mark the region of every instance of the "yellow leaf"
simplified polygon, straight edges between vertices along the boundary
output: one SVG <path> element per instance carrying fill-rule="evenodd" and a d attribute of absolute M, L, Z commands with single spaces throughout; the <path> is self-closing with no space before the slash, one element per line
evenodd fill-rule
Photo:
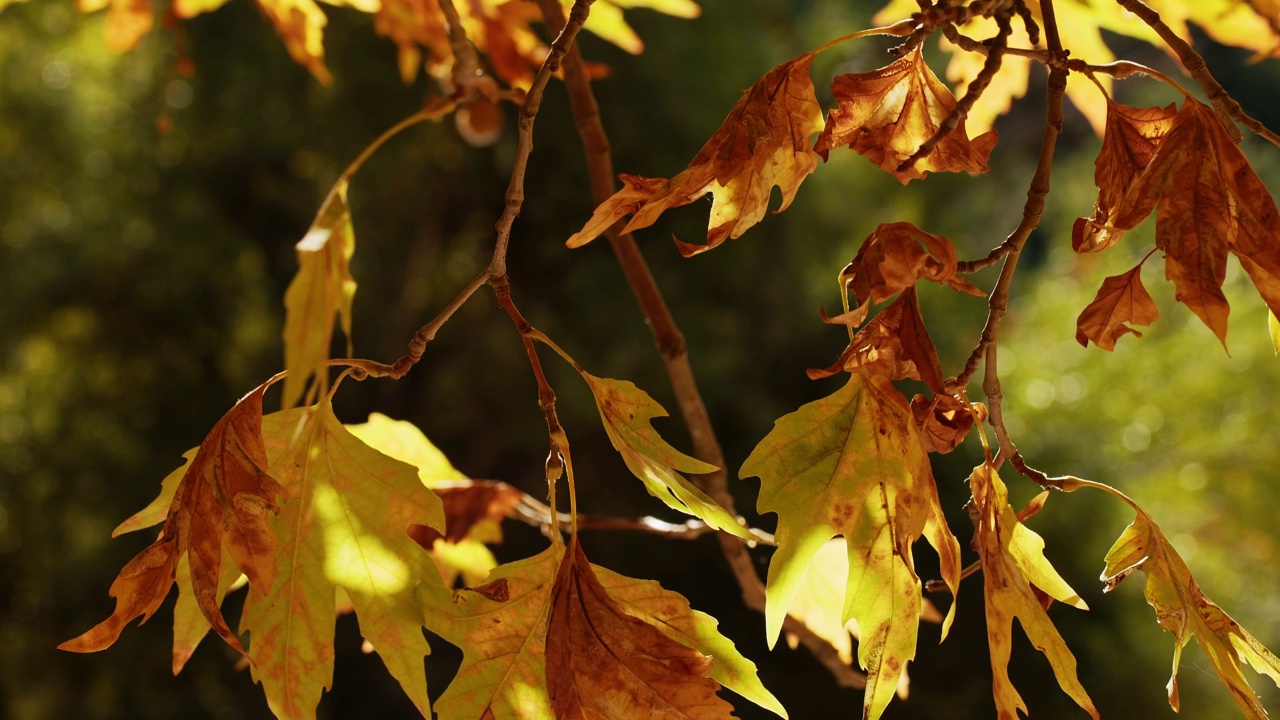
<path fill-rule="evenodd" d="M 272 22 L 294 61 L 304 66 L 321 82 L 327 85 L 332 82 L 332 77 L 324 63 L 323 30 L 327 23 L 326 15 L 313 0 L 257 0 L 260 8 Z"/>
<path fill-rule="evenodd" d="M 1076 661 L 1031 588 L 1037 588 L 1055 600 L 1086 610 L 1086 605 L 1053 568 L 1043 554 L 1043 539 L 1024 525 L 1008 502 L 1007 489 L 993 468 L 985 463 L 972 472 L 970 483 L 977 512 L 976 545 L 981 557 L 989 644 L 994 681 L 994 695 L 1000 720 L 1019 720 L 1019 711 L 1026 714 L 1026 706 L 1008 676 L 1008 665 L 1012 648 L 1012 621 L 1016 617 L 1032 644 L 1046 656 L 1061 688 L 1096 720 L 1099 714 L 1076 676 Z M 1043 495 L 1032 502 L 1044 503 Z"/>
<path fill-rule="evenodd" d="M 351 354 L 351 307 L 356 285 L 349 269 L 355 241 L 349 207 L 346 200 L 347 184 L 344 179 L 334 187 L 309 230 L 296 246 L 299 269 L 286 291 L 284 299 L 286 314 L 283 337 L 287 375 L 284 382 L 283 409 L 292 408 L 301 401 L 308 381 L 314 378 L 317 396 L 323 396 L 328 386 L 328 362 L 335 318 L 339 318 Z"/>
<path fill-rule="evenodd" d="M 393 419 L 379 413 L 371 413 L 366 423 L 345 425 L 348 431 L 363 442 L 387 456 L 416 467 L 422 483 L 428 487 L 436 487 L 453 480 L 466 480 L 467 476 L 453 467 L 447 458 L 422 432 L 416 425 L 407 421 Z"/>

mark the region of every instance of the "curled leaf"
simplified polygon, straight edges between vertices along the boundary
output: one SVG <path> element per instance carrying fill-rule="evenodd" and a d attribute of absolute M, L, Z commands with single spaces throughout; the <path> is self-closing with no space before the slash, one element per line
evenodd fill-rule
<path fill-rule="evenodd" d="M 867 303 L 880 303 L 907 288 L 913 287 L 919 278 L 947 285 L 956 290 L 981 297 L 984 293 L 967 280 L 957 275 L 958 262 L 954 244 L 947 238 L 923 231 L 908 222 L 882 223 L 864 240 L 853 260 L 842 273 L 847 288 L 853 292 L 858 304 Z"/>
<path fill-rule="evenodd" d="M 931 399 L 921 395 L 914 396 L 911 402 L 912 415 L 926 451 L 942 454 L 950 453 L 962 442 L 974 425 L 974 415 L 962 401 L 950 395 L 935 394 Z"/>
<path fill-rule="evenodd" d="M 856 333 L 836 364 L 822 369 L 809 369 L 808 374 L 812 380 L 835 375 L 842 371 L 879 375 L 892 380 L 908 378 L 922 381 L 936 393 L 943 393 L 941 368 L 933 343 L 924 325 L 914 288 L 909 288 Z"/>

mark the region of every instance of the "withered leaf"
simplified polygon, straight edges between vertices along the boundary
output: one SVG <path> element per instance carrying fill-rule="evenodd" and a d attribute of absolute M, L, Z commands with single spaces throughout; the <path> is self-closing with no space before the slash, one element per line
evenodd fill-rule
<path fill-rule="evenodd" d="M 969 479 L 976 511 L 975 545 L 980 554 L 983 574 L 988 636 L 994 681 L 994 695 L 1000 720 L 1016 720 L 1027 712 L 1025 704 L 1008 677 L 1008 665 L 1012 648 L 1012 624 L 1015 616 L 1034 646 L 1046 655 L 1061 688 L 1096 720 L 1100 717 L 1077 677 L 1075 659 L 1046 613 L 1041 598 L 1046 596 L 1081 609 L 1088 608 L 1043 555 L 1044 543 L 1041 537 L 1026 527 L 1009 504 L 1007 488 L 991 465 L 985 464 L 976 468 Z M 1044 503 L 1041 495 L 1032 505 L 1031 515 Z"/>
<path fill-rule="evenodd" d="M 882 310 L 856 334 L 836 363 L 826 368 L 807 370 L 810 379 L 829 377 L 843 371 L 880 375 L 891 380 L 908 378 L 922 381 L 936 393 L 944 393 L 940 363 L 935 348 L 924 324 L 914 287 L 902 292 L 900 296 Z"/>
<path fill-rule="evenodd" d="M 930 398 L 920 395 L 914 396 L 911 402 L 912 415 L 926 451 L 942 454 L 950 453 L 962 442 L 974 425 L 974 416 L 961 400 L 949 395 L 936 394 Z"/>
<path fill-rule="evenodd" d="M 947 238 L 923 231 L 908 222 L 893 222 L 879 225 L 863 242 L 853 260 L 845 269 L 842 274 L 857 300 L 856 305 L 867 303 L 880 303 L 907 288 L 913 287 L 918 279 L 926 279 L 972 295 L 983 296 L 983 292 L 967 280 L 956 275 L 958 263 L 954 244 Z"/>
<path fill-rule="evenodd" d="M 555 719 L 607 720 L 635 715 L 635 708 L 644 708 L 647 717 L 732 718 L 732 707 L 716 694 L 721 685 L 707 677 L 712 665 L 712 659 L 666 636 L 653 626 L 626 613 L 600 583 L 575 537 L 561 564 L 552 593 L 546 645 L 546 668 L 547 688 Z"/>
<path fill-rule="evenodd" d="M 922 606 L 921 585 L 914 568 L 912 543 L 923 534 L 939 554 L 942 577 L 954 591 L 959 581 L 959 548 L 943 517 L 928 458 L 914 426 L 906 399 L 885 376 L 854 373 L 842 389 L 779 419 L 741 467 L 740 477 L 758 476 L 761 480 L 758 511 L 778 513 L 777 550 L 769 565 L 766 593 L 766 636 L 772 646 L 812 560 L 830 538 L 843 535 L 848 544 L 848 566 L 842 624 L 856 619 L 860 633 L 858 661 L 868 674 L 863 717 L 878 718 L 892 698 L 909 661 L 913 658 Z M 944 638 L 954 615 L 954 603 L 943 625 Z"/>
<path fill-rule="evenodd" d="M 1174 635 L 1173 673 L 1168 684 L 1168 696 L 1171 707 L 1178 712 L 1180 703 L 1177 675 L 1183 648 L 1194 636 L 1244 716 L 1256 720 L 1265 720 L 1268 716 L 1243 674 L 1241 664 L 1248 664 L 1280 685 L 1280 660 L 1203 593 L 1187 566 L 1160 529 L 1144 511 L 1131 501 L 1124 498 L 1136 510 L 1136 517 L 1112 546 L 1106 557 L 1106 567 L 1101 576 L 1108 592 L 1136 570 L 1142 570 L 1147 576 L 1144 594 L 1162 628 Z"/>
<path fill-rule="evenodd" d="M 1159 318 L 1158 308 L 1142 283 L 1140 274 L 1144 261 L 1124 274 L 1106 278 L 1094 299 L 1078 317 L 1076 339 L 1085 348 L 1091 339 L 1099 348 L 1112 351 L 1118 338 L 1127 333 L 1141 337 L 1141 333 L 1127 323 L 1149 326 Z"/>
<path fill-rule="evenodd" d="M 198 607 L 215 631 L 233 647 L 243 652 L 239 641 L 226 624 L 218 604 L 224 545 L 236 564 L 254 584 L 265 589 L 273 584 L 273 553 L 279 544 L 268 523 L 268 516 L 279 512 L 278 500 L 288 493 L 269 473 L 262 432 L 262 396 L 265 386 L 260 386 L 240 400 L 212 429 L 190 462 L 174 494 L 159 538 L 124 566 L 108 592 L 118 600 L 114 614 L 84 634 L 59 646 L 62 650 L 89 652 L 101 650 L 113 644 L 126 624 L 138 616 L 148 619 L 163 601 L 174 581 L 179 559 L 186 555 L 189 562 L 192 588 Z"/>
<path fill-rule="evenodd" d="M 1108 98 L 1105 129 L 1102 147 L 1095 162 L 1095 183 L 1100 190 L 1092 218 L 1078 218 L 1073 226 L 1072 245 L 1074 250 L 1081 253 L 1101 251 L 1115 244 L 1123 236 L 1123 230 L 1114 227 L 1114 218 L 1129 188 L 1139 173 L 1147 167 L 1160 141 L 1168 134 L 1177 111 L 1176 106 L 1135 108 L 1116 103 Z"/>
<path fill-rule="evenodd" d="M 970 140 L 963 120 L 926 155 L 904 170 L 897 169 L 932 137 L 957 104 L 954 96 L 926 65 L 921 51 L 917 50 L 885 67 L 870 72 L 845 74 L 834 78 L 832 90 L 839 106 L 828 114 L 826 124 L 815 144 L 815 151 L 826 159 L 831 149 L 847 145 L 893 175 L 904 184 L 913 179 L 923 178 L 930 172 L 986 172 L 988 158 L 998 136 L 994 129 Z"/>
<path fill-rule="evenodd" d="M 630 232 L 651 226 L 665 210 L 694 202 L 708 193 L 713 195 L 707 243 L 701 246 L 676 241 L 681 253 L 688 256 L 714 248 L 730 238 L 737 238 L 763 218 L 774 186 L 781 188 L 782 202 L 776 213 L 790 206 L 803 179 L 817 167 L 817 158 L 809 138 L 822 128 L 822 115 L 809 74 L 813 54 L 806 54 L 771 69 L 748 90 L 684 171 L 667 181 L 623 175 L 625 187 L 600 205 L 584 228 L 565 242 L 571 249 L 588 243 L 625 215 L 633 215 L 623 232 Z"/>

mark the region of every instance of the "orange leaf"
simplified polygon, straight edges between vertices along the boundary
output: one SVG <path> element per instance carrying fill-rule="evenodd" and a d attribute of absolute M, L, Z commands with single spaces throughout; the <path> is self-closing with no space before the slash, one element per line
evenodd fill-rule
<path fill-rule="evenodd" d="M 59 646 L 63 650 L 86 652 L 102 650 L 113 644 L 126 624 L 138 616 L 148 619 L 163 601 L 173 583 L 179 559 L 186 553 L 190 564 L 192 589 L 201 611 L 212 626 L 234 649 L 244 650 L 224 620 L 217 602 L 224 544 L 237 565 L 256 586 L 270 587 L 273 575 L 272 554 L 278 542 L 267 523 L 267 514 L 279 512 L 275 498 L 286 495 L 284 488 L 268 474 L 262 431 L 262 396 L 265 386 L 260 386 L 240 400 L 211 430 L 182 476 L 159 538 L 125 565 L 108 592 L 118 600 L 112 616 L 80 636 Z"/>
<path fill-rule="evenodd" d="M 1159 318 L 1159 310 L 1141 282 L 1142 262 L 1135 268 L 1121 275 L 1106 278 L 1094 299 L 1078 317 L 1076 339 L 1081 345 L 1087 347 L 1090 340 L 1102 349 L 1113 351 L 1118 337 L 1131 332 L 1140 338 L 1142 334 L 1126 323 L 1132 322 L 1144 326 L 1151 325 Z"/>
<path fill-rule="evenodd" d="M 954 244 L 947 238 L 923 231 L 908 222 L 882 223 L 865 239 L 852 262 L 846 267 L 842 274 L 856 298 L 857 304 L 882 302 L 906 288 L 914 286 L 917 279 L 921 278 L 949 286 L 956 290 L 981 297 L 985 294 L 970 282 L 956 275 L 958 262 Z"/>
<path fill-rule="evenodd" d="M 555 718 L 614 718 L 632 715 L 641 707 L 651 717 L 668 715 L 691 718 L 731 718 L 732 707 L 715 694 L 721 685 L 706 677 L 712 666 L 712 659 L 670 638 L 651 625 L 626 613 L 601 585 L 575 537 L 562 563 L 553 590 L 547 631 L 546 674 L 549 695 Z"/>
<path fill-rule="evenodd" d="M 613 223 L 631 213 L 632 218 L 623 231 L 630 232 L 651 226 L 665 210 L 694 202 L 710 192 L 713 196 L 706 246 L 676 242 L 682 254 L 688 256 L 714 248 L 726 240 L 738 237 L 764 217 L 774 185 L 782 190 L 782 203 L 775 212 L 781 212 L 791 204 L 803 179 L 817 167 L 817 157 L 808 138 L 821 129 L 822 115 L 809 74 L 813 54 L 806 54 L 771 69 L 750 88 L 684 171 L 667 181 L 623 175 L 624 188 L 601 204 L 583 229 L 566 240 L 569 247 L 578 247 L 596 238 Z"/>
<path fill-rule="evenodd" d="M 958 399 L 948 395 L 938 394 L 930 398 L 920 395 L 914 396 L 911 402 L 912 415 L 921 436 L 923 446 L 926 451 L 942 454 L 950 453 L 962 442 L 974 425 L 973 413 Z"/>
<path fill-rule="evenodd" d="M 986 172 L 988 157 L 998 137 L 994 130 L 969 140 L 963 120 L 927 154 L 910 167 L 900 170 L 900 166 L 934 135 L 957 104 L 954 96 L 926 65 L 921 52 L 917 50 L 887 66 L 871 72 L 844 74 L 834 80 L 832 90 L 839 106 L 828 114 L 826 125 L 815 144 L 816 152 L 826 158 L 831 149 L 847 145 L 893 175 L 903 184 L 932 172 Z"/>
<path fill-rule="evenodd" d="M 1115 215 L 1127 191 L 1138 175 L 1150 162 L 1160 141 L 1168 134 L 1176 114 L 1175 106 L 1134 108 L 1107 100 L 1107 120 L 1102 147 L 1095 162 L 1095 183 L 1100 190 L 1092 218 L 1078 218 L 1073 228 L 1072 243 L 1074 251 L 1082 253 L 1104 250 L 1119 241 L 1123 232 L 1113 226 Z"/>
<path fill-rule="evenodd" d="M 808 374 L 811 379 L 829 377 L 843 371 L 882 375 L 892 380 L 907 378 L 920 380 L 936 393 L 944 393 L 940 364 L 933 344 L 924 326 L 914 288 L 903 291 L 900 297 L 875 316 L 867 325 L 857 332 L 847 348 L 835 364 L 823 369 L 809 369 Z"/>

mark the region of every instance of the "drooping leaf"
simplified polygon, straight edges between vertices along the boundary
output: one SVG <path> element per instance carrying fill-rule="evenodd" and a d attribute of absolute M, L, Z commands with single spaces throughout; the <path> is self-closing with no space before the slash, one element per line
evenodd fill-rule
<path fill-rule="evenodd" d="M 650 178 L 624 177 L 625 187 L 600 205 L 584 228 L 565 242 L 571 248 L 586 244 L 627 214 L 633 215 L 623 232 L 632 232 L 652 225 L 665 210 L 694 202 L 709 193 L 713 195 L 707 243 L 701 246 L 676 241 L 681 253 L 688 256 L 714 248 L 729 239 L 738 237 L 764 217 L 774 185 L 781 189 L 782 201 L 776 213 L 790 206 L 803 179 L 817 167 L 817 157 L 808 138 L 821 129 L 822 115 L 809 74 L 813 54 L 806 54 L 771 69 L 750 88 L 684 171 L 664 183 Z"/>
<path fill-rule="evenodd" d="M 826 158 L 832 149 L 847 145 L 893 175 L 904 184 L 913 179 L 923 178 L 930 172 L 961 172 L 986 173 L 987 159 L 998 137 L 993 130 L 970 140 L 963 121 L 926 155 L 904 170 L 897 169 L 931 138 L 956 105 L 956 99 L 926 65 L 918 49 L 887 66 L 871 72 L 846 74 L 836 77 L 831 88 L 839 106 L 828 114 L 826 124 L 815 144 L 816 152 Z"/>
<path fill-rule="evenodd" d="M 588 720 L 624 717 L 641 707 L 649 717 L 732 718 L 732 707 L 716 694 L 721 685 L 708 677 L 713 660 L 664 634 L 656 627 L 626 613 L 600 583 L 575 537 L 562 561 L 552 592 L 546 639 L 546 680 L 553 716 L 559 720 Z"/>
<path fill-rule="evenodd" d="M 1241 665 L 1248 664 L 1280 685 L 1280 660 L 1203 593 L 1185 563 L 1156 524 L 1141 508 L 1129 501 L 1136 513 L 1135 519 L 1116 541 L 1106 556 L 1106 566 L 1101 576 L 1108 592 L 1136 570 L 1142 570 L 1147 576 L 1144 593 L 1148 603 L 1154 608 L 1157 620 L 1163 629 L 1173 634 L 1175 642 L 1171 677 L 1167 687 L 1170 706 L 1179 711 L 1180 701 L 1177 679 L 1182 649 L 1194 636 L 1245 717 L 1261 720 L 1269 717 L 1243 675 Z"/>
<path fill-rule="evenodd" d="M 174 630 L 172 664 L 172 671 L 175 676 L 179 674 L 199 644 L 212 627 L 203 613 L 192 586 L 190 568 L 187 558 L 179 558 L 174 582 L 178 589 L 178 597 L 174 607 Z M 219 606 L 227 592 L 248 581 L 224 550 L 224 556 L 214 598 Z"/>
<path fill-rule="evenodd" d="M 118 525 L 112 532 L 112 538 L 118 537 L 123 534 L 147 528 L 165 521 L 180 484 L 199 448 L 192 448 L 183 454 L 184 463 L 166 476 L 161 482 L 161 489 L 159 495 L 145 507 Z"/>
<path fill-rule="evenodd" d="M 420 483 L 416 468 L 384 455 L 355 438 L 335 417 L 327 401 L 315 407 L 275 413 L 265 435 L 273 471 L 289 490 L 291 501 L 271 524 L 281 546 L 275 558 L 276 582 L 267 593 L 251 581 L 240 629 L 249 631 L 254 678 L 263 685 L 270 709 L 280 718 L 313 718 L 322 690 L 331 686 L 336 592 L 344 591 L 356 613 L 362 633 L 423 715 L 429 712 L 422 658 L 430 651 L 423 636 L 418 585 L 441 583 L 434 566 L 406 533 L 412 523 L 443 528 L 441 501 Z"/>
<path fill-rule="evenodd" d="M 944 454 L 951 452 L 962 442 L 974 425 L 974 416 L 961 400 L 949 395 L 935 394 L 931 399 L 919 394 L 912 398 L 911 407 L 913 418 L 921 436 L 923 446 L 926 451 Z M 981 407 L 981 403 L 974 403 L 974 407 Z M 985 412 L 985 408 L 981 408 L 980 412 Z"/>
<path fill-rule="evenodd" d="M 592 391 L 605 428 L 611 442 L 633 474 L 642 481 L 651 494 L 672 508 L 698 517 L 712 527 L 749 540 L 753 539 L 749 531 L 716 502 L 680 473 L 713 473 L 717 468 L 678 451 L 659 436 L 650 423 L 655 417 L 664 417 L 668 414 L 658 403 L 631 382 L 597 377 L 581 371 Z"/>
<path fill-rule="evenodd" d="M 1122 230 L 1114 226 L 1114 219 L 1130 186 L 1151 160 L 1159 143 L 1168 134 L 1177 111 L 1175 106 L 1135 108 L 1116 103 L 1108 99 L 1106 128 L 1103 137 L 1103 144 L 1095 163 L 1095 183 L 1100 190 L 1092 218 L 1078 218 L 1073 227 L 1072 241 L 1073 249 L 1080 253 L 1101 251 L 1115 244 L 1124 235 Z"/>
<path fill-rule="evenodd" d="M 766 633 L 771 646 L 775 641 L 809 563 L 830 538 L 840 535 L 847 540 L 849 567 L 842 624 L 855 619 L 860 629 L 859 663 L 868 673 L 863 717 L 878 718 L 891 699 L 906 665 L 914 656 L 921 605 L 921 584 L 914 570 L 912 543 L 924 533 L 941 557 L 942 575 L 954 592 L 959 580 L 959 546 L 944 522 L 927 455 L 917 434 L 906 399 L 885 377 L 854 372 L 846 385 L 833 395 L 808 404 L 776 421 L 774 430 L 755 448 L 739 472 L 742 477 L 759 476 L 761 481 L 758 511 L 778 513 L 777 550 L 768 567 Z M 944 625 L 944 638 L 954 613 L 954 604 Z"/>
<path fill-rule="evenodd" d="M 947 238 L 923 231 L 908 222 L 882 223 L 864 240 L 853 260 L 842 273 L 848 289 L 852 291 L 858 304 L 883 302 L 905 289 L 914 286 L 917 280 L 924 279 L 948 286 L 956 290 L 981 297 L 985 294 L 964 278 L 957 276 L 958 261 L 954 244 Z"/>
<path fill-rule="evenodd" d="M 1076 339 L 1085 348 L 1091 339 L 1099 348 L 1112 351 L 1118 338 L 1127 333 L 1141 337 L 1141 333 L 1127 323 L 1149 326 L 1159 318 L 1158 308 L 1141 282 L 1141 270 L 1145 260 L 1125 274 L 1106 278 L 1094 299 L 1078 317 Z"/>
<path fill-rule="evenodd" d="M 113 644 L 126 624 L 140 615 L 145 622 L 156 610 L 173 584 L 179 559 L 188 556 L 192 588 L 200 609 L 211 625 L 232 647 L 242 651 L 239 641 L 227 626 L 219 607 L 218 589 L 224 544 L 237 565 L 254 584 L 265 589 L 273 584 L 272 558 L 279 543 L 268 525 L 268 516 L 279 511 L 277 500 L 288 493 L 268 472 L 262 432 L 262 394 L 266 386 L 260 386 L 241 399 L 209 432 L 177 485 L 160 537 L 125 565 L 108 592 L 118 600 L 114 614 L 84 634 L 60 645 L 61 649 L 84 653 L 101 650 Z"/>
<path fill-rule="evenodd" d="M 328 360 L 335 319 L 339 319 L 350 350 L 351 340 L 351 310 L 356 284 L 349 270 L 349 262 L 354 253 L 355 241 L 350 212 L 346 198 L 347 184 L 344 179 L 333 189 L 307 233 L 296 246 L 299 267 L 284 296 L 286 314 L 283 335 L 287 375 L 284 382 L 283 410 L 299 404 L 309 380 L 315 380 L 318 396 L 323 396 L 328 385 Z"/>
<path fill-rule="evenodd" d="M 1047 657 L 1060 687 L 1096 720 L 1099 716 L 1076 674 L 1076 661 L 1042 606 L 1035 590 L 1061 602 L 1083 609 L 1088 608 L 1043 555 L 1044 541 L 1023 524 L 1009 503 L 1007 489 L 992 466 L 986 464 L 976 467 L 969 480 L 976 510 L 975 545 L 981 555 L 988 634 L 994 680 L 994 695 L 1000 720 L 1019 720 L 1019 711 L 1026 714 L 1026 706 L 1007 675 L 1013 637 L 1012 623 L 1015 616 L 1034 646 Z M 1042 495 L 1036 502 L 1043 504 Z"/>
<path fill-rule="evenodd" d="M 813 379 L 828 377 L 843 371 L 880 375 L 891 380 L 909 378 L 922 381 L 936 393 L 944 393 L 941 369 L 936 351 L 920 313 L 916 292 L 913 287 L 902 292 L 896 300 L 882 310 L 856 334 L 835 364 L 823 369 L 810 369 L 807 374 Z"/>

